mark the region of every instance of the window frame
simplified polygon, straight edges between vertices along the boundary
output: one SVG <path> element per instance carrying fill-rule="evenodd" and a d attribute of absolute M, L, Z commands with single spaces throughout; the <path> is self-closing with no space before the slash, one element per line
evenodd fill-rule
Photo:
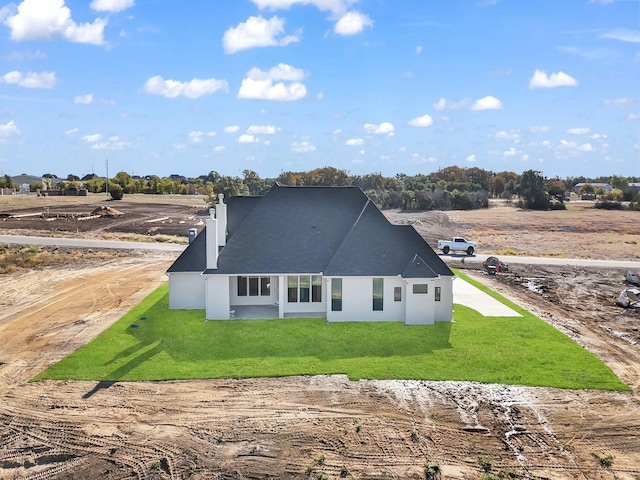
<path fill-rule="evenodd" d="M 425 284 L 421 284 L 415 283 L 417 284 L 413 284 L 413 294 L 420 295 L 424 294 L 428 294 L 428 284 L 424 283 Z M 423 289 L 418 287 L 424 287 L 424 290 L 425 291 L 420 291 L 423 290 Z"/>

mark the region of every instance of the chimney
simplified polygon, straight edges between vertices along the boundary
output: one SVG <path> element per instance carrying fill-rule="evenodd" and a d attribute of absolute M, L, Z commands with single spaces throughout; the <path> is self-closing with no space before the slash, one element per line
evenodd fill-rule
<path fill-rule="evenodd" d="M 217 269 L 218 251 L 218 221 L 214 216 L 213 209 L 210 209 L 210 216 L 206 221 L 206 269 Z"/>
<path fill-rule="evenodd" d="M 217 226 L 218 232 L 218 238 L 219 246 L 226 246 L 227 224 L 227 206 L 224 202 L 224 194 L 218 194 L 218 202 L 215 206 L 216 217 L 218 222 Z"/>
<path fill-rule="evenodd" d="M 188 241 L 189 245 L 194 241 L 196 237 L 198 232 L 196 228 L 190 228 L 188 231 Z"/>

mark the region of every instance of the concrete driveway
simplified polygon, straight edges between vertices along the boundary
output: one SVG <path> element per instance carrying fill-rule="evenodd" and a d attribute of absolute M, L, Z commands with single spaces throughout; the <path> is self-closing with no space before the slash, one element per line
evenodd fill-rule
<path fill-rule="evenodd" d="M 475 310 L 484 316 L 503 317 L 522 317 L 522 315 L 492 297 L 481 290 L 462 279 L 458 277 L 453 281 L 453 299 L 454 303 L 460 304 Z"/>

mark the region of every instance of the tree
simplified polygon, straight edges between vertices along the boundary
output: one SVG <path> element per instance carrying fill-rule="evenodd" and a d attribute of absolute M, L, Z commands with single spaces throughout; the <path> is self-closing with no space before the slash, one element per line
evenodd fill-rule
<path fill-rule="evenodd" d="M 545 180 L 540 171 L 528 170 L 521 175 L 520 182 L 520 195 L 523 201 L 523 207 L 529 209 L 544 210 L 549 208 L 549 198 L 545 186 Z"/>
<path fill-rule="evenodd" d="M 615 175 L 610 178 L 609 183 L 614 189 L 618 189 L 622 191 L 624 191 L 629 186 L 629 182 L 627 178 L 620 176 Z"/>

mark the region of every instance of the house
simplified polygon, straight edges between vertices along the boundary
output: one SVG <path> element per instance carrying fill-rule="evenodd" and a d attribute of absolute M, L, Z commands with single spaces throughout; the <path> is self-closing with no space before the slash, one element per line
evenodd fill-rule
<path fill-rule="evenodd" d="M 610 184 L 606 183 L 596 182 L 587 182 L 583 183 L 577 183 L 573 188 L 573 189 L 575 193 L 579 193 L 582 188 L 583 187 L 589 185 L 595 189 L 595 190 L 600 189 L 601 189 L 605 192 L 609 192 L 613 190 L 613 188 Z"/>
<path fill-rule="evenodd" d="M 167 271 L 169 278 L 169 309 L 205 309 L 207 319 L 230 319 L 236 308 L 252 305 L 272 306 L 275 317 L 326 317 L 328 322 L 353 321 L 401 321 L 408 325 L 433 323 L 452 320 L 454 274 L 411 225 L 392 225 L 359 187 L 303 187 L 281 186 L 276 183 L 264 196 L 231 197 L 226 205 L 221 194 L 205 226 Z"/>

